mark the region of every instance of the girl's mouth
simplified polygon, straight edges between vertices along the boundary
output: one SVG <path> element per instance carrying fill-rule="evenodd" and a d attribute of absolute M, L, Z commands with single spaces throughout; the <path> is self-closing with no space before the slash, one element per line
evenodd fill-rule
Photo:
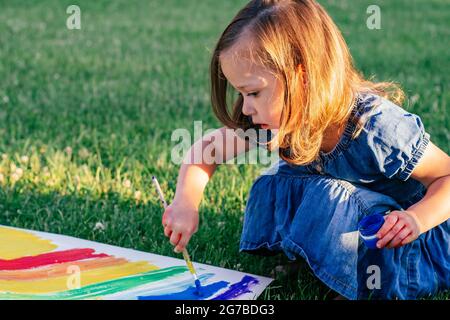
<path fill-rule="evenodd" d="M 260 126 L 261 128 L 266 130 L 267 128 L 268 130 L 269 126 L 268 124 L 261 124 Z"/>

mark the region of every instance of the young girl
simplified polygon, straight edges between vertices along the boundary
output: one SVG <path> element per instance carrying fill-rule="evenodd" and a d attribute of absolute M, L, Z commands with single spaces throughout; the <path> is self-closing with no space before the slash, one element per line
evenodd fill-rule
<path fill-rule="evenodd" d="M 205 187 L 220 161 L 192 163 L 193 154 L 208 148 L 214 150 L 215 158 L 225 161 L 247 151 L 253 146 L 238 135 L 225 135 L 226 128 L 239 129 L 261 128 L 272 133 L 269 150 L 277 150 L 282 160 L 255 181 L 251 189 L 246 209 L 240 251 L 264 254 L 283 251 L 290 259 L 304 258 L 318 278 L 335 291 L 349 299 L 382 298 L 413 299 L 450 288 L 450 157 L 433 144 L 419 117 L 402 109 L 402 90 L 390 83 L 374 83 L 365 79 L 353 68 L 351 56 L 339 30 L 321 6 L 313 0 L 252 0 L 240 11 L 222 34 L 213 53 L 211 65 L 212 103 L 214 111 L 224 127 L 194 143 L 180 169 L 175 198 L 163 215 L 164 232 L 179 253 L 185 246 L 198 226 L 198 208 Z M 358 238 L 358 223 L 363 217 L 379 212 L 386 213 L 384 224 L 378 232 L 378 250 L 369 250 Z M 230 112 L 227 104 L 227 90 L 232 87 L 239 93 Z M 236 138 L 239 142 L 237 148 L 231 147 Z"/>

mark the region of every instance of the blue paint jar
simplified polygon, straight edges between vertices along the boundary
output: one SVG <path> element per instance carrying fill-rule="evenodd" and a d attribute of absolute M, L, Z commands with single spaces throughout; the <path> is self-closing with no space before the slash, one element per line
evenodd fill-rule
<path fill-rule="evenodd" d="M 365 244 L 369 249 L 377 249 L 376 244 L 379 239 L 376 237 L 376 233 L 377 233 L 384 223 L 384 214 L 376 213 L 371 215 L 367 216 L 360 221 L 358 225 L 358 229 L 360 236 Z"/>

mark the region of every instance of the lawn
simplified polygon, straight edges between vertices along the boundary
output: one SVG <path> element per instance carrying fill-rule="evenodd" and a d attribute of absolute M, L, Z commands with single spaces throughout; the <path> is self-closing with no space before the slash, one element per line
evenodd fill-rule
<path fill-rule="evenodd" d="M 130 248 L 177 257 L 161 228 L 161 207 L 151 183 L 151 176 L 155 174 L 170 201 L 175 191 L 178 167 L 170 161 L 172 131 L 177 128 L 193 129 L 193 121 L 202 120 L 206 129 L 220 126 L 209 105 L 209 58 L 215 42 L 227 24 L 245 1 L 204 0 L 200 1 L 163 0 L 141 1 L 76 1 L 81 9 L 81 30 L 68 30 L 66 9 L 73 1 L 60 0 L 24 1 L 0 1 L 0 224 L 58 233 Z M 447 0 L 415 0 L 377 1 L 328 0 L 321 1 L 342 30 L 358 67 L 365 75 L 401 83 L 409 98 L 404 107 L 421 116 L 433 142 L 450 153 L 449 80 L 449 64 L 448 46 L 450 13 Z M 262 258 L 238 252 L 243 212 L 250 187 L 262 168 L 254 165 L 225 165 L 219 168 L 206 190 L 200 211 L 200 227 L 189 244 L 192 260 L 263 275 L 288 261 L 282 255 Z M 294 275 L 280 275 L 264 293 L 261 299 L 329 299 L 333 294 L 306 269 Z M 382 13 L 381 30 L 368 30 L 366 8 L 372 4 L 379 5 Z M 94 227 L 99 222 L 105 226 L 104 230 Z"/>

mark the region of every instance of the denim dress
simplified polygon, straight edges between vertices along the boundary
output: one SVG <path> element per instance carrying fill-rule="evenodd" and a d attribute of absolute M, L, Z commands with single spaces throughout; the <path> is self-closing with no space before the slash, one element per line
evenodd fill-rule
<path fill-rule="evenodd" d="M 352 116 L 363 121 L 362 130 L 356 138 L 351 138 L 357 127 L 354 121 L 348 121 L 344 132 L 335 148 L 329 153 L 321 153 L 316 161 L 304 166 L 293 165 L 281 160 L 256 179 L 251 189 L 246 207 L 239 251 L 258 254 L 273 254 L 282 252 L 293 261 L 300 257 L 306 260 L 316 277 L 332 289 L 349 299 L 414 299 L 431 295 L 450 288 L 450 219 L 421 235 L 415 241 L 396 249 L 368 249 L 359 237 L 358 222 L 367 215 L 406 209 L 424 197 L 426 189 L 420 182 L 410 177 L 430 140 L 429 134 L 425 132 L 421 119 L 386 99 L 376 95 L 367 93 L 359 95 L 353 107 Z"/>

